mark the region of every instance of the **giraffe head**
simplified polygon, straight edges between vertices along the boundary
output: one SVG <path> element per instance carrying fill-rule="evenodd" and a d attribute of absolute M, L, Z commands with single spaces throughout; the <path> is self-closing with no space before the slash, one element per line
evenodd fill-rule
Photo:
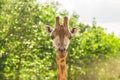
<path fill-rule="evenodd" d="M 64 21 L 63 24 L 60 24 L 59 21 L 59 17 L 56 17 L 55 28 L 52 30 L 50 26 L 45 26 L 45 30 L 50 34 L 53 44 L 54 47 L 58 53 L 61 53 L 66 52 L 67 49 L 69 45 L 70 40 L 74 34 L 78 31 L 78 28 L 72 28 L 70 31 L 68 28 L 68 17 L 64 17 Z"/>

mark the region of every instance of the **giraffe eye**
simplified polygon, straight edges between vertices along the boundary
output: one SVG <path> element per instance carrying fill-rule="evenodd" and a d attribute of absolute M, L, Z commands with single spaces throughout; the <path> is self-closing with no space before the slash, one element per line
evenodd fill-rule
<path fill-rule="evenodd" d="M 54 36 L 52 34 L 51 39 L 54 39 Z"/>
<path fill-rule="evenodd" d="M 71 37 L 73 36 L 69 36 L 69 39 L 73 38 Z"/>

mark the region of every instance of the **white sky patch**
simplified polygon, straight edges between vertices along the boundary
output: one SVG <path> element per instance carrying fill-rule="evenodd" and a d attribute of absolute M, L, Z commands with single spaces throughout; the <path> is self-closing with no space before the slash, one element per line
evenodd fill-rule
<path fill-rule="evenodd" d="M 93 17 L 95 17 L 97 22 L 97 25 L 103 27 L 103 28 L 107 28 L 106 32 L 109 33 L 114 32 L 116 36 L 120 36 L 120 0 L 37 0 L 40 2 L 44 2 L 48 1 L 46 2 L 53 1 L 57 1 L 63 5 L 59 8 L 64 9 L 65 9 L 69 11 L 70 15 L 73 12 L 77 12 L 80 16 L 79 21 L 84 23 L 87 24 L 91 25 L 92 23 Z"/>
<path fill-rule="evenodd" d="M 105 30 L 107 33 L 112 33 L 113 31 L 115 35 L 119 37 L 120 37 L 120 25 L 119 27 L 120 23 L 114 22 L 112 23 L 100 23 L 102 24 L 98 23 L 97 25 L 102 26 Z"/>

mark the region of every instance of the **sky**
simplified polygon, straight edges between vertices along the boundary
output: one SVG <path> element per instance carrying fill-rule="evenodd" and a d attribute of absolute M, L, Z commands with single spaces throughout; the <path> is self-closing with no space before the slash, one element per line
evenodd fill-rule
<path fill-rule="evenodd" d="M 116 36 L 120 36 L 120 0 L 38 0 L 39 2 L 52 1 L 57 1 L 63 6 L 59 7 L 62 9 L 67 9 L 65 10 L 69 11 L 69 13 L 75 12 L 79 14 L 80 16 L 79 21 L 83 23 L 91 25 L 93 20 L 93 17 L 95 17 L 97 22 L 97 25 L 102 27 L 106 29 L 104 30 L 108 33 L 110 33 L 114 32 Z"/>

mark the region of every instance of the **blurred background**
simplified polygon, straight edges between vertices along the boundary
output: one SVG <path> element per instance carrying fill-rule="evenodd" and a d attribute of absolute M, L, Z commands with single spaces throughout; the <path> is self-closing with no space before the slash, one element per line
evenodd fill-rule
<path fill-rule="evenodd" d="M 89 0 L 76 0 L 76 2 L 72 1 L 64 0 L 50 0 L 46 1 L 40 0 L 0 0 L 0 80 L 56 80 L 56 60 L 55 62 L 56 57 L 55 52 L 52 46 L 52 43 L 50 37 L 44 30 L 44 25 L 49 25 L 52 27 L 54 27 L 55 16 L 60 16 L 62 21 L 64 16 L 69 16 L 69 28 L 76 27 L 76 26 L 80 28 L 79 32 L 73 37 L 70 44 L 68 49 L 67 64 L 67 80 L 120 80 L 120 32 L 119 27 L 120 17 L 118 14 L 120 13 L 119 8 L 120 1 L 116 0 L 115 1 L 109 0 L 105 0 L 107 1 L 101 0 L 102 1 L 97 0 L 92 2 Z"/>

